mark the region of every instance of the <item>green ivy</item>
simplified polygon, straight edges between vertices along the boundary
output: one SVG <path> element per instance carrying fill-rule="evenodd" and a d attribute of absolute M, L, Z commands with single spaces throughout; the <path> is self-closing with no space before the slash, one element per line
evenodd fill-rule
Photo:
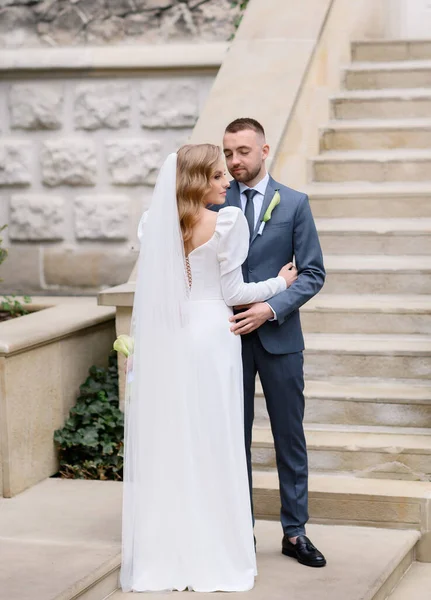
<path fill-rule="evenodd" d="M 240 11 L 239 15 L 235 18 L 234 22 L 235 30 L 237 30 L 241 22 L 248 4 L 249 0 L 232 0 L 231 5 L 232 8 L 237 8 L 235 7 L 239 6 Z M 231 38 L 229 39 L 231 40 L 233 39 L 235 34 L 232 34 Z"/>
<path fill-rule="evenodd" d="M 15 295 L 9 296 L 3 296 L 3 299 L 0 300 L 0 311 L 5 311 L 3 312 L 8 313 L 7 318 L 13 318 L 27 314 L 28 312 L 21 301 L 17 299 Z M 8 255 L 7 250 L 2 247 L 3 240 L 0 236 L 0 264 L 2 264 Z M 31 302 L 31 298 L 27 295 L 22 298 L 25 305 Z M 0 229 L 0 233 L 8 226 L 4 224 Z M 2 280 L 0 278 L 0 283 Z"/>
<path fill-rule="evenodd" d="M 108 369 L 92 366 L 89 371 L 89 376 L 80 388 L 80 394 L 76 404 L 71 410 L 63 428 L 55 431 L 54 438 L 59 451 L 60 465 L 59 473 L 62 477 L 69 478 L 111 480 L 122 480 L 123 472 L 123 451 L 124 417 L 119 407 L 117 356 L 113 351 L 109 357 L 109 364 Z"/>
<path fill-rule="evenodd" d="M 0 237 L 0 264 L 6 259 L 8 252 L 7 254 L 7 250 L 2 247 L 3 240 L 4 239 Z M 0 233 L 8 226 L 6 225 L 2 225 L 4 226 L 0 227 Z M 1 278 L 0 280 L 1 282 Z"/>
<path fill-rule="evenodd" d="M 10 296 L 3 296 L 3 298 L 0 302 L 0 310 L 8 312 L 11 318 L 25 315 L 30 312 L 26 309 L 21 301 L 16 298 L 16 295 L 12 295 Z M 27 304 L 31 302 L 31 298 L 24 294 L 23 299 L 24 304 Z"/>

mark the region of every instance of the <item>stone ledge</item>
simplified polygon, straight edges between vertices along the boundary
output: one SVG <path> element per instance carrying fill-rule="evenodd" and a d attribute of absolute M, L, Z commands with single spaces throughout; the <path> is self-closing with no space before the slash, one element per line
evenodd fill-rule
<path fill-rule="evenodd" d="M 412 429 L 411 433 L 405 433 L 405 429 L 394 427 L 381 428 L 361 426 L 353 426 L 350 430 L 347 425 L 344 429 L 337 429 L 331 425 L 325 426 L 320 424 L 314 427 L 305 425 L 305 432 L 308 450 L 334 450 L 350 452 L 378 452 L 390 454 L 431 454 L 431 438 L 427 429 L 407 428 Z M 273 448 L 274 444 L 272 433 L 269 427 L 262 426 L 253 428 L 253 447 L 268 448 Z"/>
<path fill-rule="evenodd" d="M 343 476 L 323 474 L 311 474 L 309 478 L 309 490 L 311 494 L 331 494 L 354 495 L 362 497 L 376 498 L 381 502 L 385 502 L 394 498 L 411 500 L 426 501 L 431 501 L 431 482 L 426 482 L 395 480 L 381 480 L 360 478 L 356 478 L 352 476 Z M 259 471 L 254 471 L 254 478 L 257 487 L 265 487 L 278 489 L 277 473 Z"/>
<path fill-rule="evenodd" d="M 327 400 L 359 402 L 418 405 L 417 404 L 431 404 L 431 386 L 424 380 L 381 379 L 360 377 L 327 378 L 312 380 L 308 379 L 305 383 L 305 395 L 307 400 L 315 399 L 322 403 Z M 262 385 L 258 377 L 256 383 L 256 397 L 264 398 Z"/>
<path fill-rule="evenodd" d="M 190 69 L 200 69 L 204 68 L 217 69 L 221 66 L 229 46 L 228 42 L 218 43 L 153 45 L 133 47 L 127 46 L 55 48 L 32 48 L 30 53 L 28 48 L 8 50 L 2 50 L 0 58 L 0 72 L 15 75 L 20 72 L 61 71 L 90 71 L 157 70 L 185 68 Z"/>
<path fill-rule="evenodd" d="M 39 294 L 41 295 L 32 294 L 31 301 L 30 303 L 26 305 L 26 309 L 32 312 L 38 311 L 46 308 L 50 308 L 58 305 L 71 304 L 88 306 L 92 302 L 94 307 L 96 306 L 97 300 L 96 296 L 78 296 L 56 295 L 47 295 Z M 24 301 L 24 297 L 18 295 L 17 298 L 22 304 Z"/>
<path fill-rule="evenodd" d="M 133 307 L 133 302 L 136 284 L 135 282 L 130 282 L 107 289 L 98 293 L 98 304 L 102 306 L 127 307 Z"/>
<path fill-rule="evenodd" d="M 334 352 L 338 354 L 359 354 L 366 353 L 379 356 L 383 355 L 394 356 L 406 355 L 429 356 L 431 352 L 431 336 L 420 334 L 403 335 L 385 334 L 318 334 L 305 334 L 305 342 L 306 350 L 310 353 Z"/>
<path fill-rule="evenodd" d="M 338 525 L 349 525 L 395 529 L 408 529 L 420 531 L 426 539 L 429 529 L 429 514 L 431 499 L 431 482 L 368 479 L 342 475 L 311 474 L 309 478 L 310 513 L 311 522 Z M 279 485 L 277 473 L 253 470 L 253 488 L 255 504 L 255 515 L 257 519 L 278 519 L 280 511 Z M 431 560 L 430 548 L 422 547 L 421 542 L 418 548 L 422 553 L 421 561 L 427 562 Z"/>
<path fill-rule="evenodd" d="M 49 307 L 43 310 L 31 313 L 17 319 L 6 321 L 0 324 L 0 356 L 11 355 L 26 349 L 42 345 L 62 338 L 86 327 L 95 326 L 115 318 L 115 309 L 96 306 L 93 299 L 86 304 L 82 303 L 64 304 Z"/>
<path fill-rule="evenodd" d="M 431 296 L 424 294 L 419 295 L 361 294 L 328 294 L 326 295 L 319 295 L 314 297 L 301 307 L 301 312 L 314 312 L 319 313 L 324 312 L 337 313 L 341 312 L 350 314 L 355 313 L 403 314 L 418 315 L 418 314 L 425 315 L 431 314 Z"/>

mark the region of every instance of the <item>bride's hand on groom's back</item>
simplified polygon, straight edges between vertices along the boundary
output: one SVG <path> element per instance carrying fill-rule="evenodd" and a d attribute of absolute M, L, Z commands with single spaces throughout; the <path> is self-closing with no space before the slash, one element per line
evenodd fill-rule
<path fill-rule="evenodd" d="M 278 275 L 283 277 L 284 278 L 286 282 L 286 286 L 289 287 L 296 281 L 298 274 L 298 272 L 296 268 L 293 264 L 292 262 L 291 262 L 283 266 Z"/>

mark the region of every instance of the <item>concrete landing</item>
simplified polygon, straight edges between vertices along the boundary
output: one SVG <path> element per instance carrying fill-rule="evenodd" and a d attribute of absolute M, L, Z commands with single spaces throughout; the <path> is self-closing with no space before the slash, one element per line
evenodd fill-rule
<path fill-rule="evenodd" d="M 11 499 L 0 499 L 0 600 L 103 600 L 109 596 L 114 600 L 126 600 L 126 595 L 117 590 L 120 558 L 121 502 L 121 483 L 50 479 Z M 259 576 L 255 588 L 244 596 L 245 600 L 283 600 L 287 597 L 302 600 L 317 598 L 321 600 L 383 600 L 394 588 L 414 559 L 413 549 L 419 537 L 419 532 L 326 525 L 310 525 L 307 533 L 328 558 L 328 566 L 322 569 L 307 568 L 280 553 L 281 531 L 279 522 L 258 521 L 256 525 Z M 158 600 L 171 594 L 146 594 L 147 600 Z M 199 595 L 225 598 L 227 594 L 213 593 Z M 191 597 L 191 593 L 182 593 L 181 600 Z"/>
<path fill-rule="evenodd" d="M 364 528 L 312 525 L 308 526 L 308 534 L 313 541 L 324 553 L 329 563 L 325 568 L 313 569 L 301 565 L 295 560 L 280 554 L 281 531 L 279 523 L 258 520 L 256 527 L 258 566 L 259 573 L 254 590 L 240 595 L 245 600 L 285 600 L 289 598 L 296 600 L 309 600 L 313 598 L 321 600 L 371 600 L 376 596 L 391 576 L 401 577 L 402 561 L 407 558 L 418 537 L 418 533 L 409 531 L 393 531 Z M 172 593 L 147 593 L 144 598 L 151 600 L 172 597 Z M 130 595 L 117 591 L 109 600 L 126 600 Z M 226 593 L 202 594 L 198 598 L 226 598 Z M 192 592 L 181 592 L 181 600 L 196 599 L 196 594 Z M 387 594 L 380 596 L 385 598 Z"/>
<path fill-rule="evenodd" d="M 0 600 L 69 600 L 91 590 L 85 600 L 101 600 L 117 588 L 120 545 L 121 484 L 113 482 L 49 479 L 11 499 L 0 498 Z"/>

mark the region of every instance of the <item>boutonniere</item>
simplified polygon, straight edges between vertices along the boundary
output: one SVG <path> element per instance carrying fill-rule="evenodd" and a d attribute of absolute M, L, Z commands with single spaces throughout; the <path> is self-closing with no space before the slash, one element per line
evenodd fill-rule
<path fill-rule="evenodd" d="M 266 224 L 271 218 L 273 210 L 277 207 L 280 202 L 281 198 L 280 197 L 279 190 L 277 189 L 264 215 L 260 226 L 258 231 L 258 235 L 262 235 L 264 228 Z"/>

